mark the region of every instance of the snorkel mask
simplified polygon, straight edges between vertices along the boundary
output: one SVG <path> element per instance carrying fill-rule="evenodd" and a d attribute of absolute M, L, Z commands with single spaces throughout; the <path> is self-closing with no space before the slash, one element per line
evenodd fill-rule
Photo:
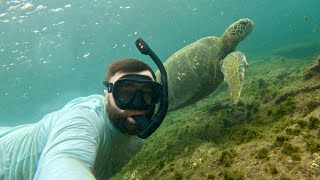
<path fill-rule="evenodd" d="M 142 75 L 133 74 L 129 74 L 122 77 L 113 84 L 105 81 L 104 83 L 109 93 L 113 92 L 113 96 L 116 104 L 120 109 L 124 110 L 128 109 L 133 110 L 148 110 L 152 107 L 159 102 L 162 95 L 162 86 L 158 83 L 152 80 L 150 77 Z"/>
<path fill-rule="evenodd" d="M 167 75 L 164 67 L 161 61 L 157 56 L 141 38 L 138 38 L 135 43 L 140 52 L 145 55 L 149 55 L 156 64 L 161 74 L 161 84 L 154 81 L 148 76 L 133 74 L 126 75 L 122 77 L 114 83 L 110 83 L 105 81 L 103 82 L 106 87 L 108 92 L 113 94 L 114 99 L 116 104 L 120 109 L 125 110 L 148 110 L 155 107 L 156 104 L 160 102 L 158 110 L 151 119 L 147 119 L 147 117 L 140 115 L 135 115 L 131 117 L 137 122 L 137 127 L 139 132 L 137 136 L 140 138 L 144 139 L 150 136 L 159 127 L 163 120 L 167 112 L 168 106 L 168 94 Z"/>

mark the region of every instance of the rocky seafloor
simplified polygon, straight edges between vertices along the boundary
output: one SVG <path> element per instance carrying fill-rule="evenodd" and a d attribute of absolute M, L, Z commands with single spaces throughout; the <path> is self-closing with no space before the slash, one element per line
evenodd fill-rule
<path fill-rule="evenodd" d="M 113 179 L 139 179 L 143 180 L 156 179 L 224 179 L 228 180 L 245 179 L 318 179 L 320 175 L 320 56 L 296 59 L 291 57 L 275 56 L 265 56 L 263 57 L 248 57 L 250 66 L 246 71 L 246 78 L 239 102 L 235 106 L 231 103 L 226 84 L 222 85 L 218 90 L 206 98 L 192 105 L 173 112 L 169 112 L 161 126 L 146 142 L 142 149 Z"/>

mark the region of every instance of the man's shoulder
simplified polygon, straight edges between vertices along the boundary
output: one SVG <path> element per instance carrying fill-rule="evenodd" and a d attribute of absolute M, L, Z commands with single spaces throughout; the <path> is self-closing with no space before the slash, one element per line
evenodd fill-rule
<path fill-rule="evenodd" d="M 72 100 L 65 105 L 62 109 L 68 109 L 78 107 L 87 108 L 91 109 L 98 110 L 105 107 L 105 105 L 104 96 L 100 95 L 89 95 L 91 96 L 81 97 L 77 98 Z"/>
<path fill-rule="evenodd" d="M 81 97 L 74 99 L 69 102 L 61 109 L 54 116 L 58 119 L 63 119 L 64 122 L 67 123 L 67 121 L 74 121 L 71 119 L 88 119 L 91 121 L 99 121 L 103 122 L 104 121 L 106 117 L 105 106 L 104 97 L 101 95 L 89 95 L 91 96 Z"/>
<path fill-rule="evenodd" d="M 47 122 L 44 123 L 51 127 L 57 129 L 67 127 L 76 127 L 80 128 L 87 127 L 91 127 L 98 130 L 100 132 L 105 125 L 106 120 L 106 115 L 104 101 L 104 97 L 100 95 L 92 95 L 85 97 L 81 97 L 74 99 L 67 103 L 64 107 L 54 114 L 53 118 L 45 118 Z"/>

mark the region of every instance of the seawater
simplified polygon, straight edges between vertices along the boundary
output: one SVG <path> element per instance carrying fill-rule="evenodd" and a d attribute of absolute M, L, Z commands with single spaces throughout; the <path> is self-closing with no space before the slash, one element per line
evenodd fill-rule
<path fill-rule="evenodd" d="M 132 57 L 147 61 L 156 71 L 156 67 L 149 58 L 140 54 L 134 44 L 135 38 L 143 37 L 163 61 L 179 49 L 203 37 L 210 36 L 221 36 L 225 29 L 235 21 L 241 18 L 251 18 L 255 24 L 252 34 L 245 40 L 239 44 L 238 49 L 247 55 L 249 63 L 253 61 L 255 56 L 271 54 L 275 49 L 294 44 L 317 40 L 320 36 L 320 29 L 319 0 L 310 0 L 306 1 L 296 0 L 269 1 L 253 0 L 201 0 L 197 1 L 183 0 L 124 0 L 120 1 L 110 0 L 78 1 L 62 0 L 44 1 L 12 0 L 14 1 L 0 0 L 0 122 L 0 126 L 11 126 L 20 124 L 36 122 L 48 113 L 57 110 L 70 100 L 77 97 L 103 93 L 103 84 L 102 86 L 108 64 L 117 59 Z"/>

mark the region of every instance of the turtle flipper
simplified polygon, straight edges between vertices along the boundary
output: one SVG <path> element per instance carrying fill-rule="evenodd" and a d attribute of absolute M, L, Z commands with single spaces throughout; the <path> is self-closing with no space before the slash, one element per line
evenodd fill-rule
<path fill-rule="evenodd" d="M 241 52 L 237 51 L 232 53 L 231 53 L 223 59 L 221 70 L 223 72 L 224 76 L 224 81 L 226 81 L 228 85 L 231 96 L 232 101 L 236 104 L 240 96 L 243 84 L 244 78 L 244 74 L 245 66 L 248 66 L 245 55 Z"/>

